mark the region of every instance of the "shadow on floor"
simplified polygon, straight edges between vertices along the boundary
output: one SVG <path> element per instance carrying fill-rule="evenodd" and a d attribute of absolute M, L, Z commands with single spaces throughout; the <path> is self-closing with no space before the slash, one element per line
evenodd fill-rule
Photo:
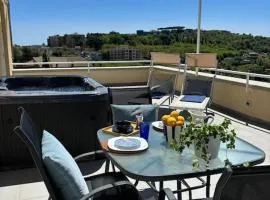
<path fill-rule="evenodd" d="M 24 169 L 14 170 L 0 172 L 0 187 L 15 185 L 21 184 L 25 184 L 30 183 L 43 181 L 40 175 L 38 170 L 35 168 L 28 168 Z M 105 161 L 106 160 L 99 160 L 95 161 L 91 161 L 79 163 L 79 166 L 81 170 L 83 175 L 90 174 L 91 174 L 99 170 L 102 166 Z"/>

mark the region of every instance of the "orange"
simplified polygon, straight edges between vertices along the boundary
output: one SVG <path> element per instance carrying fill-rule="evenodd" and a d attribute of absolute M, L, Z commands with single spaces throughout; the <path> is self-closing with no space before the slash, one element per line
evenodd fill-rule
<path fill-rule="evenodd" d="M 173 117 L 169 117 L 167 120 L 167 125 L 170 126 L 175 126 L 176 122 L 176 119 Z"/>
<path fill-rule="evenodd" d="M 184 125 L 184 121 L 180 120 L 181 121 L 176 121 L 176 126 L 183 126 Z"/>
<path fill-rule="evenodd" d="M 179 115 L 180 114 L 176 111 L 172 111 L 170 114 L 171 117 L 177 118 Z"/>
<path fill-rule="evenodd" d="M 182 116 L 178 116 L 177 119 L 177 121 L 181 121 L 185 122 L 185 118 Z"/>
<path fill-rule="evenodd" d="M 168 123 L 167 122 L 167 119 L 171 116 L 169 115 L 163 115 L 161 119 L 164 124 Z"/>

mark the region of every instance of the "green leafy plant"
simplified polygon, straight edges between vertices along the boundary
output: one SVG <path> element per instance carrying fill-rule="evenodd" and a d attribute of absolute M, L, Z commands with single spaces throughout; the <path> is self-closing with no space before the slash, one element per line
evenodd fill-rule
<path fill-rule="evenodd" d="M 235 140 L 236 134 L 234 129 L 230 129 L 229 125 L 230 127 L 231 122 L 229 119 L 225 118 L 223 122 L 220 124 L 213 125 L 205 123 L 201 124 L 196 124 L 191 122 L 185 129 L 183 129 L 179 136 L 179 142 L 173 141 L 171 144 L 174 150 L 179 151 L 181 154 L 185 148 L 188 147 L 193 144 L 196 151 L 200 152 L 200 158 L 201 158 L 206 161 L 207 166 L 210 163 L 211 155 L 209 155 L 207 151 L 210 138 L 213 137 L 214 139 L 218 139 L 222 142 L 226 144 L 227 150 L 235 148 Z M 193 166 L 194 168 L 198 168 L 200 166 L 198 156 L 197 158 L 196 153 L 193 157 Z M 228 158 L 227 160 L 228 161 L 224 163 L 229 163 Z"/>

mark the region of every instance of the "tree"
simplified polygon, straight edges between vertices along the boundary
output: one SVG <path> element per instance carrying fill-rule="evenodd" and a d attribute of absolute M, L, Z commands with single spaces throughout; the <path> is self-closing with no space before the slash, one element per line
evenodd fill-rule
<path fill-rule="evenodd" d="M 44 53 L 42 55 L 42 61 L 45 62 L 49 62 L 49 57 L 46 51 L 44 51 Z M 43 64 L 42 67 L 46 68 L 50 68 L 50 65 L 48 64 Z"/>
<path fill-rule="evenodd" d="M 22 62 L 22 51 L 20 47 L 20 46 L 15 45 L 14 47 L 13 45 L 13 62 Z"/>
<path fill-rule="evenodd" d="M 22 47 L 22 57 L 21 62 L 26 62 L 32 60 L 34 56 L 32 49 L 28 47 Z"/>
<path fill-rule="evenodd" d="M 53 51 L 52 56 L 60 57 L 64 54 L 63 53 L 61 50 L 57 49 Z"/>
<path fill-rule="evenodd" d="M 94 34 L 90 34 L 88 33 L 86 37 L 86 43 L 90 48 L 94 48 L 96 51 L 101 50 L 104 43 L 104 40 L 102 34 L 97 34 L 99 33 Z"/>

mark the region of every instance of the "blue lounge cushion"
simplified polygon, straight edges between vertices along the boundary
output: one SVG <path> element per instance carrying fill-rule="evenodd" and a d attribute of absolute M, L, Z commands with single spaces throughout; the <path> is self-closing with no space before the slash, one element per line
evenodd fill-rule
<path fill-rule="evenodd" d="M 152 122 L 157 120 L 157 106 L 149 104 L 141 105 L 116 105 L 112 104 L 111 106 L 112 110 L 113 119 L 113 123 L 114 125 L 116 121 L 121 120 L 136 121 L 136 114 L 141 113 L 143 114 L 143 121 L 148 122 Z"/>
<path fill-rule="evenodd" d="M 184 95 L 183 99 L 182 97 L 180 101 L 191 102 L 198 103 L 202 103 L 206 97 L 207 96 L 197 95 Z"/>
<path fill-rule="evenodd" d="M 55 185 L 60 191 L 63 196 L 63 199 L 68 200 L 80 199 L 85 195 L 89 193 L 88 187 L 77 164 L 76 163 L 73 158 L 65 148 L 53 135 L 48 132 L 44 130 L 42 138 L 42 158 L 50 177 Z"/>

